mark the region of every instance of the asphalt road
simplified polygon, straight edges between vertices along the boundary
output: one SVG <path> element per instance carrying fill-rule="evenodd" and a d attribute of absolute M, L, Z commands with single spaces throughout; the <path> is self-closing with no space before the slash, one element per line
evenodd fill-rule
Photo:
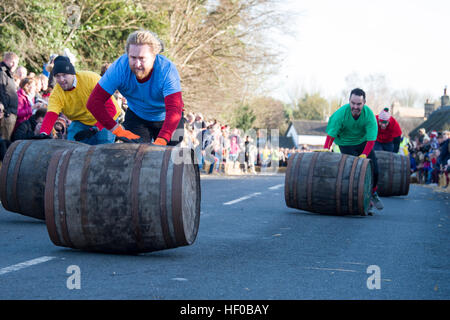
<path fill-rule="evenodd" d="M 284 199 L 284 175 L 268 176 L 216 177 L 202 176 L 202 198 L 200 227 L 197 239 L 191 246 L 137 255 L 121 255 L 94 253 L 55 246 L 49 239 L 44 222 L 0 209 L 0 299 L 136 299 L 179 300 L 229 299 L 233 300 L 262 299 L 450 299 L 450 198 L 448 193 L 440 193 L 424 186 L 412 185 L 408 196 L 383 198 L 385 209 L 374 216 L 360 217 L 347 216 L 343 217 L 328 216 L 287 208 Z"/>

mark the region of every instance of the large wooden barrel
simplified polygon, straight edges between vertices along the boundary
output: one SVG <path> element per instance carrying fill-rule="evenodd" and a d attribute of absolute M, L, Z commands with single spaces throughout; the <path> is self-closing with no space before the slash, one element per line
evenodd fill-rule
<path fill-rule="evenodd" d="M 66 149 L 71 149 L 84 144 L 77 142 L 58 139 L 46 139 L 44 140 L 18 140 L 11 144 L 6 153 L 3 161 L 0 173 L 0 196 L 3 207 L 7 210 L 25 215 L 31 217 L 41 219 L 45 219 L 44 206 L 44 195 L 47 170 L 51 157 L 55 151 Z"/>
<path fill-rule="evenodd" d="M 288 207 L 324 214 L 335 215 L 366 215 L 369 207 L 372 185 L 372 168 L 370 160 L 334 152 L 312 152 L 308 153 L 296 153 L 289 158 L 285 179 L 285 200 Z"/>
<path fill-rule="evenodd" d="M 396 196 L 407 195 L 409 191 L 410 181 L 410 162 L 408 157 L 403 155 L 385 151 L 374 151 L 377 158 L 379 171 L 378 186 L 377 193 L 381 196 L 387 197 L 388 196 Z"/>
<path fill-rule="evenodd" d="M 47 228 L 50 238 L 55 245 L 91 251 L 126 253 L 148 252 L 193 244 L 198 231 L 200 215 L 200 177 L 198 167 L 194 162 L 194 154 L 192 149 L 173 147 L 161 147 L 144 144 L 105 144 L 101 145 L 59 151 L 52 157 L 46 180 L 45 199 L 46 210 L 45 212 Z"/>

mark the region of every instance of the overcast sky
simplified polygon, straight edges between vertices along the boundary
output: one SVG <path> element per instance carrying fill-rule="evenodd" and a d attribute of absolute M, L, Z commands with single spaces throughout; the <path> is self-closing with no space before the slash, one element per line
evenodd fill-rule
<path fill-rule="evenodd" d="M 286 38 L 285 43 L 289 53 L 275 81 L 284 84 L 276 91 L 275 96 L 282 99 L 296 87 L 303 87 L 309 90 L 319 90 L 322 95 L 326 97 L 340 94 L 346 87 L 345 76 L 355 72 L 363 76 L 374 74 L 384 74 L 392 90 L 413 89 L 422 94 L 428 94 L 434 99 L 439 99 L 445 86 L 450 84 L 450 0 L 301 0 L 293 1 L 285 0 L 292 9 L 301 13 L 296 20 L 292 22 L 297 34 L 295 38 Z"/>

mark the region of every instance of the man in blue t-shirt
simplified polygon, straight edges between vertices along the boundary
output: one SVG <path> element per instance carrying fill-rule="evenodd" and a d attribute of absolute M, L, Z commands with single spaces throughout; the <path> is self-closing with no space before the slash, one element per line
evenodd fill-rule
<path fill-rule="evenodd" d="M 161 41 L 151 31 L 139 30 L 129 35 L 126 45 L 126 53 L 121 56 L 109 67 L 92 92 L 87 103 L 87 108 L 102 125 L 116 135 L 119 139 L 129 142 L 152 142 L 158 145 L 175 145 L 182 140 L 184 123 L 182 115 L 183 107 L 179 74 L 174 64 L 167 58 L 159 54 L 163 49 Z M 114 120 L 106 111 L 103 103 L 117 90 L 126 98 L 128 106 L 123 127 Z"/>

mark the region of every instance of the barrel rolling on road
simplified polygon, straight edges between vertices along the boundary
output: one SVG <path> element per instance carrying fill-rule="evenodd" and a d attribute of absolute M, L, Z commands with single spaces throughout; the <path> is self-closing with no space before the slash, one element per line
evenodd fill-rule
<path fill-rule="evenodd" d="M 19 140 L 10 145 L 5 155 L 0 173 L 0 196 L 3 207 L 7 210 L 38 219 L 45 219 L 44 204 L 44 195 L 47 170 L 51 157 L 57 150 L 72 149 L 84 144 L 77 142 L 59 139 L 46 139 L 44 140 Z"/>
<path fill-rule="evenodd" d="M 309 153 L 297 153 L 290 157 L 286 171 L 285 182 L 285 200 L 288 207 L 322 214 L 335 215 L 366 215 L 369 207 L 372 185 L 372 168 L 370 160 L 356 157 L 339 153 L 327 152 L 311 152 Z"/>
<path fill-rule="evenodd" d="M 91 251 L 126 253 L 140 253 L 178 247 L 192 244 L 197 236 L 200 216 L 200 179 L 198 167 L 193 161 L 195 155 L 191 149 L 175 147 L 160 147 L 143 144 L 106 144 L 56 152 L 49 166 L 45 191 L 46 223 L 50 238 L 55 245 Z"/>
<path fill-rule="evenodd" d="M 409 193 L 410 179 L 410 163 L 409 158 L 403 155 L 385 151 L 375 151 L 378 164 L 379 172 L 378 186 L 377 193 L 381 196 L 387 197 L 388 196 L 397 196 L 406 195 Z"/>

